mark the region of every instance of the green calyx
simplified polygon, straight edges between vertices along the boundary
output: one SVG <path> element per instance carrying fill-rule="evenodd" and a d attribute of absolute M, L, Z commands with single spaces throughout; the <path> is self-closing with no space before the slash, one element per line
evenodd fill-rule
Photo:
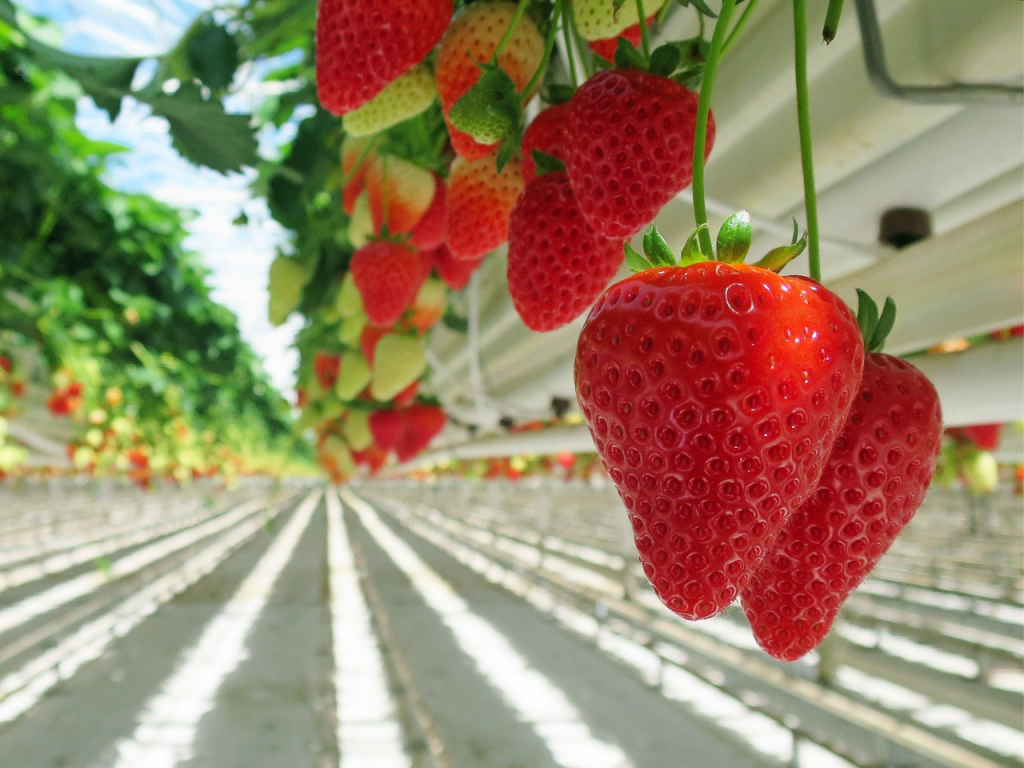
<path fill-rule="evenodd" d="M 614 61 L 615 67 L 637 69 L 674 80 L 687 87 L 692 88 L 699 84 L 708 47 L 707 42 L 700 37 L 679 41 L 669 42 L 657 47 L 648 57 L 625 37 L 619 37 Z"/>
<path fill-rule="evenodd" d="M 540 176 L 550 172 L 564 171 L 566 167 L 565 163 L 557 157 L 537 149 L 533 149 L 531 153 L 531 157 L 534 163 L 536 171 L 536 175 Z"/>
<path fill-rule="evenodd" d="M 860 289 L 856 289 L 858 297 L 857 322 L 862 334 L 866 352 L 871 353 L 879 353 L 883 351 L 885 342 L 887 337 L 894 327 L 896 316 L 896 305 L 891 297 L 887 297 L 880 314 L 876 303 L 867 293 Z"/>
<path fill-rule="evenodd" d="M 643 255 L 635 250 L 628 242 L 624 244 L 625 259 L 629 268 L 635 273 L 648 269 L 670 266 L 684 267 L 703 262 L 712 261 L 734 264 L 744 262 L 751 243 L 752 233 L 749 214 L 745 211 L 740 211 L 728 218 L 719 230 L 716 242 L 717 253 L 706 253 L 701 243 L 706 234 L 709 243 L 708 225 L 702 224 L 692 232 L 678 257 L 674 255 L 668 244 L 655 226 L 650 226 L 643 237 Z M 806 234 L 799 236 L 795 225 L 793 242 L 770 251 L 753 266 L 778 272 L 803 251 L 808 243 Z"/>

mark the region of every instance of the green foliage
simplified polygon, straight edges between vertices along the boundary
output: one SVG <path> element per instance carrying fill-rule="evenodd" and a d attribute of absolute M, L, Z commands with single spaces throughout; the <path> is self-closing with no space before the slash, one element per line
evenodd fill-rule
<path fill-rule="evenodd" d="M 0 210 L 0 341 L 36 349 L 52 369 L 67 368 L 85 387 L 87 408 L 102 403 L 102 393 L 112 387 L 124 388 L 125 408 L 142 430 L 157 435 L 171 418 L 216 436 L 216 445 L 262 452 L 289 433 L 287 406 L 266 380 L 253 353 L 241 339 L 234 314 L 212 301 L 206 273 L 196 255 L 183 250 L 184 229 L 181 214 L 147 196 L 118 193 L 99 178 L 105 159 L 122 148 L 88 139 L 74 125 L 77 92 L 65 75 L 48 71 L 55 64 L 7 23 L 8 16 L 0 15 Z M 190 134 L 209 106 L 222 113 L 219 102 L 201 102 L 194 86 L 187 85 L 183 94 L 154 102 L 187 124 Z M 118 67 L 92 62 L 90 87 L 100 88 Z M 60 66 L 77 78 L 83 73 L 72 56 Z M 220 118 L 211 116 L 209 130 L 216 131 Z M 130 80 L 126 67 L 118 77 Z"/>

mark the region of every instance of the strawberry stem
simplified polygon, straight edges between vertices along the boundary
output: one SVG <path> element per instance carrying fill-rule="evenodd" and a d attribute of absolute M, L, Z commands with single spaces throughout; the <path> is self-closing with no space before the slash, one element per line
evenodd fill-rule
<path fill-rule="evenodd" d="M 508 27 L 495 50 L 491 62 L 496 63 L 498 58 L 510 41 L 518 24 L 525 12 L 527 6 L 531 0 L 520 0 L 517 7 L 514 15 Z"/>
<path fill-rule="evenodd" d="M 748 0 L 747 5 L 736 24 L 731 31 L 723 46 L 722 54 L 723 58 L 729 52 L 744 29 L 758 3 L 758 0 Z"/>
<path fill-rule="evenodd" d="M 643 0 L 636 0 L 636 4 L 639 16 L 639 21 L 641 32 L 642 49 L 645 59 L 649 61 L 651 52 L 650 47 L 649 34 L 644 7 Z"/>
<path fill-rule="evenodd" d="M 545 45 L 545 50 L 542 59 L 533 75 L 522 92 L 523 104 L 530 98 L 530 95 L 539 82 L 546 70 L 552 53 L 557 35 L 558 27 L 559 15 L 562 9 L 562 2 L 557 2 L 550 24 Z"/>
<path fill-rule="evenodd" d="M 810 119 L 810 111 L 808 91 L 806 0 L 793 0 L 797 108 L 804 186 L 805 208 L 807 221 L 809 270 L 811 278 L 821 282 L 820 252 Z"/>
<path fill-rule="evenodd" d="M 575 50 L 579 53 L 583 80 L 585 80 L 593 75 L 593 64 L 588 60 L 587 53 L 588 49 L 580 34 L 575 21 L 575 8 L 572 2 L 568 2 L 566 17 L 569 21 L 575 45 Z"/>
<path fill-rule="evenodd" d="M 699 235 L 701 251 L 708 256 L 713 256 L 714 252 L 709 230 L 705 198 L 705 160 L 709 115 L 714 80 L 724 44 L 725 35 L 736 4 L 736 0 L 724 0 L 716 22 L 701 81 L 694 148 L 693 171 L 693 193 L 694 213 L 697 226 L 700 230 Z"/>
<path fill-rule="evenodd" d="M 563 35 L 570 76 L 574 88 L 579 86 L 572 40 L 571 22 L 568 17 L 569 11 L 566 11 L 564 7 L 566 0 L 557 0 L 558 10 L 561 14 L 561 19 Z"/>
<path fill-rule="evenodd" d="M 826 44 L 830 44 L 835 38 L 838 28 L 843 7 L 844 0 L 830 0 L 827 11 L 822 34 L 823 40 Z"/>

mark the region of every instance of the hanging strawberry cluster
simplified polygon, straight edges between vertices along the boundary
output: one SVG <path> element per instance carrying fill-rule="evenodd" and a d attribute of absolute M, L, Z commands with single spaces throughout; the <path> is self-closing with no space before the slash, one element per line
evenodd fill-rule
<path fill-rule="evenodd" d="M 808 231 L 749 265 L 744 263 L 751 240 L 750 216 L 741 211 L 727 220 L 712 243 L 704 197 L 704 167 L 715 138 L 710 102 L 718 63 L 750 16 L 752 0 L 729 31 L 738 0 L 723 0 L 717 18 L 700 0 L 679 0 L 715 20 L 712 39 L 671 42 L 651 50 L 649 27 L 673 6 L 657 0 L 480 0 L 455 9 L 452 0 L 400 0 L 383 5 L 363 0 L 321 0 L 317 28 L 317 87 L 323 106 L 344 118 L 343 197 L 354 254 L 339 284 L 334 322 L 338 351 L 317 353 L 303 397 L 305 420 L 319 432 L 321 461 L 341 480 L 361 461 L 378 468 L 389 450 L 408 460 L 444 427 L 444 414 L 416 396 L 416 382 L 427 372 L 421 337 L 443 316 L 444 287 L 430 288 L 433 270 L 457 290 L 489 251 L 508 243 L 508 290 L 522 322 L 538 332 L 561 328 L 589 310 L 574 359 L 577 397 L 602 463 L 628 510 L 644 572 L 664 604 L 687 620 L 712 617 L 740 598 L 758 642 L 775 658 L 795 660 L 822 642 L 846 597 L 859 585 L 919 507 L 931 479 L 940 445 L 941 415 L 935 388 L 911 364 L 880 352 L 896 316 L 889 299 L 882 310 L 863 293 L 856 314 L 821 284 L 807 89 L 805 0 L 793 0 L 797 98 Z M 437 92 L 446 129 L 437 163 L 417 162 L 396 143 L 394 131 L 429 108 Z M 678 256 L 649 224 L 692 181 L 696 229 Z M 811 278 L 780 276 L 781 269 L 808 248 Z M 827 42 L 835 36 L 841 2 L 832 0 L 823 32 Z M 607 288 L 625 259 L 634 275 Z M 535 94 L 548 104 L 527 124 Z M 628 244 L 644 230 L 642 255 Z"/>

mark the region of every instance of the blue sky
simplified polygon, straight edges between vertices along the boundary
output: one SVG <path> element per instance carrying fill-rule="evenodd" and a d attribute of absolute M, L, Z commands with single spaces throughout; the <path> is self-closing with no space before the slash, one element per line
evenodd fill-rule
<path fill-rule="evenodd" d="M 289 346 L 300 322 L 295 318 L 280 328 L 273 328 L 266 319 L 268 269 L 278 247 L 284 243 L 285 233 L 271 218 L 262 200 L 250 198 L 248 187 L 251 177 L 245 174 L 222 175 L 182 160 L 171 146 L 164 119 L 152 117 L 148 108 L 128 99 L 114 124 L 86 97 L 79 104 L 79 126 L 86 134 L 129 146 L 133 151 L 109 159 L 107 182 L 121 190 L 146 193 L 173 206 L 194 210 L 197 215 L 188 225 L 188 247 L 201 254 L 206 265 L 212 270 L 211 283 L 215 299 L 232 309 L 239 317 L 241 333 L 264 360 L 266 371 L 281 391 L 291 392 L 297 356 Z M 15 0 L 24 10 L 56 20 L 63 32 L 62 47 L 71 52 L 97 55 L 156 56 L 170 49 L 197 15 L 215 4 L 213 0 Z M 265 86 L 250 75 L 228 108 L 246 111 L 262 97 Z M 294 126 L 285 126 L 282 131 L 261 136 L 261 152 L 272 157 L 278 145 L 294 136 Z M 250 222 L 246 228 L 231 223 L 244 210 Z M 152 72 L 151 67 L 140 67 L 139 80 Z"/>

